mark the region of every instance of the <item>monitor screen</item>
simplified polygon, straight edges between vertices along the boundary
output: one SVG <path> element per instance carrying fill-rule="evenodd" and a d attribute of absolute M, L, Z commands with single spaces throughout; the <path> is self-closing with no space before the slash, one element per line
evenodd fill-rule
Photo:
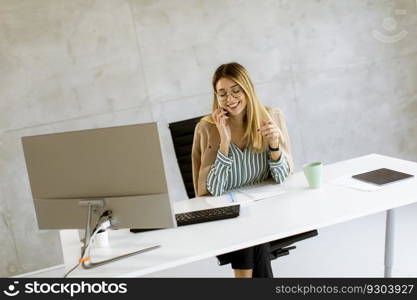
<path fill-rule="evenodd" d="M 169 197 L 164 167 L 164 163 L 157 122 L 143 124 L 139 124 L 57 133 L 42 135 L 23 137 L 22 142 L 33 199 L 40 229 L 61 229 L 84 228 L 86 221 L 86 210 L 79 202 L 87 199 L 104 199 L 105 203 L 104 209 L 112 209 L 114 220 L 114 227 L 121 228 L 166 228 L 175 226 L 175 221 Z"/>

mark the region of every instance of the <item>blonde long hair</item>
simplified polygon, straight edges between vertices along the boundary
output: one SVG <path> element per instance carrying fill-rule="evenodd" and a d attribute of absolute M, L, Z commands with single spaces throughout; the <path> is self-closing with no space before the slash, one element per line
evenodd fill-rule
<path fill-rule="evenodd" d="M 271 117 L 264 105 L 260 101 L 256 94 L 253 84 L 246 69 L 241 65 L 235 62 L 223 64 L 218 67 L 213 76 L 212 83 L 214 92 L 216 91 L 216 83 L 222 78 L 227 78 L 237 83 L 243 90 L 247 100 L 246 111 L 246 126 L 243 138 L 246 140 L 246 147 L 250 147 L 253 152 L 258 153 L 265 152 L 268 148 L 268 143 L 266 139 L 256 131 L 261 125 L 261 120 L 271 120 Z M 213 102 L 212 113 L 219 107 L 218 102 L 215 92 L 213 94 Z M 202 119 L 215 125 L 215 122 L 210 114 Z"/>

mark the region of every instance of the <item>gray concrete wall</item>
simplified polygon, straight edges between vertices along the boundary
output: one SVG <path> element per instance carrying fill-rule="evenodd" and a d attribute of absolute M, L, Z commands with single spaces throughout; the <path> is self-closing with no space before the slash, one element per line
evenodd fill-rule
<path fill-rule="evenodd" d="M 27 135 L 156 121 L 167 123 L 210 113 L 211 103 L 210 79 L 215 68 L 223 62 L 237 61 L 248 68 L 263 103 L 281 108 L 286 115 L 297 169 L 304 163 L 313 160 L 321 160 L 328 163 L 374 152 L 417 161 L 417 9 L 415 0 L 377 0 L 315 1 L 311 0 L 251 1 L 179 1 L 102 0 L 98 1 L 33 0 L 29 1 L 0 0 L 0 276 L 9 276 L 61 264 L 62 258 L 58 232 L 38 230 L 20 142 L 21 137 Z M 300 254 L 280 261 L 291 266 L 286 274 L 308 274 L 312 276 L 323 274 L 309 259 L 309 253 L 320 255 L 320 248 L 342 233 L 325 229 L 321 238 L 306 243 Z M 169 158 L 168 176 L 174 200 L 185 198 L 185 190 L 176 188 L 181 181 L 167 130 L 161 133 L 168 138 L 163 146 Z M 376 259 L 371 257 L 370 275 L 378 274 L 377 264 L 381 257 L 379 246 L 383 237 L 383 219 L 376 217 L 366 221 L 379 232 L 369 232 L 364 238 L 375 246 L 368 251 L 379 251 Z M 327 255 L 330 271 L 324 274 L 353 274 L 331 266 L 331 255 Z M 172 275 L 210 275 L 178 268 Z M 309 260 L 308 264 L 291 265 L 293 258 Z M 351 266 L 360 266 L 369 256 L 349 262 Z M 351 249 L 346 243 L 340 255 L 346 256 Z M 414 227 L 412 218 L 399 218 L 408 220 L 404 228 Z M 349 236 L 350 226 L 340 229 Z"/>

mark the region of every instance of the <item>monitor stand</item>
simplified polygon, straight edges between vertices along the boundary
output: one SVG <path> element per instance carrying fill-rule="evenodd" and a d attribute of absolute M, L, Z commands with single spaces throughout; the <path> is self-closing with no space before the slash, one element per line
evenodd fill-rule
<path fill-rule="evenodd" d="M 93 211 L 95 212 L 101 210 L 101 208 L 105 206 L 105 199 L 93 199 L 95 200 L 88 199 L 79 201 L 79 206 L 86 206 L 88 209 L 87 214 L 87 218 L 85 230 L 84 244 L 81 250 L 82 256 L 80 262 L 83 268 L 89 269 L 119 260 L 138 254 L 150 251 L 156 249 L 160 247 L 160 245 L 156 245 L 144 248 L 121 255 L 108 259 L 96 262 L 93 262 L 90 256 L 90 251 L 91 245 L 89 245 L 91 237 L 91 220 Z M 108 217 L 107 215 L 106 220 L 100 222 L 97 226 L 99 229 L 103 223 L 107 221 L 111 223 L 111 210 Z"/>

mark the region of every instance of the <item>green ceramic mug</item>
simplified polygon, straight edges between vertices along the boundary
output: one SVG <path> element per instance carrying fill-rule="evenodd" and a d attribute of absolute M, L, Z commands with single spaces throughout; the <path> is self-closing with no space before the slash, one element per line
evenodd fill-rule
<path fill-rule="evenodd" d="M 322 162 L 313 162 L 303 165 L 303 170 L 309 184 L 310 188 L 319 188 L 321 184 L 322 170 L 323 166 Z"/>

